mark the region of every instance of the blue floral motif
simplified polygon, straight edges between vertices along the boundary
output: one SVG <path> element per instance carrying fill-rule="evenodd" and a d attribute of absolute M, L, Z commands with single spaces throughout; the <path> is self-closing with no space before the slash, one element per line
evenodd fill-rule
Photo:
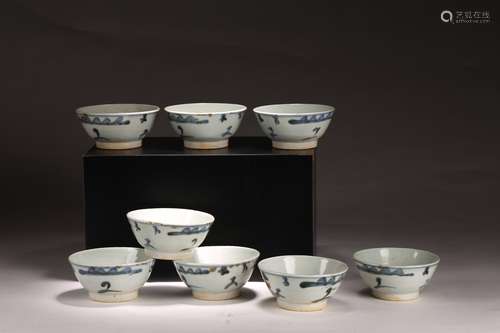
<path fill-rule="evenodd" d="M 200 119 L 195 117 L 191 115 L 184 116 L 180 114 L 175 114 L 169 113 L 168 116 L 170 121 L 181 123 L 201 124 L 205 124 L 209 122 L 209 120 L 207 119 Z"/>
<path fill-rule="evenodd" d="M 86 114 L 82 114 L 80 118 L 80 119 L 83 123 L 95 125 L 126 125 L 130 124 L 130 120 L 124 120 L 124 116 L 116 116 L 115 118 L 111 117 L 105 117 L 101 118 L 100 116 L 94 116 L 90 117 L 90 116 Z"/>
<path fill-rule="evenodd" d="M 140 123 L 143 123 L 147 121 L 147 114 L 144 114 L 140 119 Z"/>
<path fill-rule="evenodd" d="M 229 271 L 226 266 L 221 266 L 218 272 L 219 272 L 221 276 L 229 273 Z"/>
<path fill-rule="evenodd" d="M 144 247 L 147 248 L 156 249 L 151 243 L 151 239 L 147 238 L 144 239 L 145 242 Z"/>
<path fill-rule="evenodd" d="M 298 119 L 291 119 L 287 122 L 292 125 L 300 124 L 315 123 L 324 121 L 332 118 L 334 113 L 333 111 L 331 112 L 326 113 L 311 115 L 305 115 L 301 117 Z"/>
<path fill-rule="evenodd" d="M 382 285 L 382 279 L 379 277 L 377 277 L 376 280 L 377 284 L 373 287 L 376 289 L 381 288 L 394 288 L 396 287 L 386 285 Z"/>
<path fill-rule="evenodd" d="M 357 263 L 357 268 L 362 271 L 370 273 L 379 275 L 400 276 L 414 276 L 414 273 L 404 273 L 403 269 L 401 268 L 395 268 L 379 266 L 375 266 L 361 263 Z"/>
<path fill-rule="evenodd" d="M 92 130 L 96 135 L 96 137 L 94 139 L 97 141 L 109 141 L 109 139 L 101 136 L 99 130 L 98 130 L 95 128 L 92 129 Z"/>
<path fill-rule="evenodd" d="M 315 127 L 313 130 L 314 134 L 317 135 L 319 131 L 321 128 L 322 127 Z"/>
<path fill-rule="evenodd" d="M 221 122 L 227 121 L 227 118 L 225 114 L 222 114 L 220 118 L 220 122 L 223 123 Z"/>
<path fill-rule="evenodd" d="M 210 272 L 210 270 L 202 268 L 198 268 L 194 269 L 189 267 L 187 268 L 184 267 L 179 265 L 178 268 L 178 272 L 181 273 L 185 274 L 202 275 L 209 274 Z"/>
<path fill-rule="evenodd" d="M 233 285 L 237 287 L 238 285 L 238 283 L 236 281 L 236 277 L 234 276 L 232 277 L 231 277 L 230 281 L 224 288 L 224 289 L 228 289 L 229 287 Z"/>
<path fill-rule="evenodd" d="M 428 275 L 429 273 L 429 268 L 431 267 L 427 266 L 422 274 L 423 275 Z"/>
<path fill-rule="evenodd" d="M 333 287 L 332 289 L 331 287 L 327 289 L 324 296 L 319 299 L 313 301 L 312 303 L 317 303 L 322 301 L 329 297 L 332 291 L 333 291 Z"/>
<path fill-rule="evenodd" d="M 121 267 L 118 266 L 114 267 L 90 267 L 86 270 L 81 268 L 78 270 L 79 274 L 84 275 L 106 275 L 110 276 L 117 275 L 131 275 L 136 274 L 142 272 L 142 268 L 133 268 L 128 266 L 124 267 Z"/>
<path fill-rule="evenodd" d="M 208 232 L 210 225 L 204 225 L 202 226 L 185 227 L 180 231 L 174 231 L 168 232 L 168 235 L 176 236 L 177 235 L 186 235 L 197 234 L 201 233 Z"/>
<path fill-rule="evenodd" d="M 220 135 L 223 137 L 230 136 L 234 133 L 231 132 L 232 126 L 228 126 L 225 132 Z"/>
<path fill-rule="evenodd" d="M 343 276 L 341 274 L 340 276 L 328 278 L 324 277 L 319 278 L 318 280 L 314 282 L 310 281 L 303 281 L 298 285 L 302 288 L 305 288 L 321 286 L 329 286 L 327 285 L 333 286 L 340 282 L 342 280 Z"/>
<path fill-rule="evenodd" d="M 284 276 L 282 277 L 283 279 L 283 285 L 285 286 L 289 286 L 290 284 L 288 280 L 288 277 Z"/>
<path fill-rule="evenodd" d="M 99 293 L 118 292 L 120 292 L 122 291 L 109 289 L 111 288 L 111 283 L 108 281 L 104 281 L 101 283 L 101 287 L 105 289 L 102 289 L 97 292 Z"/>

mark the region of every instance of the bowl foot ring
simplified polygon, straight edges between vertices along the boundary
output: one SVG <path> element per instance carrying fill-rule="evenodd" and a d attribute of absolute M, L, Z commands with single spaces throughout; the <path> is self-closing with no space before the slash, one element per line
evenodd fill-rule
<path fill-rule="evenodd" d="M 112 303 L 127 302 L 136 299 L 138 296 L 138 290 L 134 290 L 136 291 L 128 292 L 109 292 L 103 293 L 93 292 L 89 292 L 89 298 L 97 302 Z"/>
<path fill-rule="evenodd" d="M 99 149 L 109 149 L 113 150 L 128 149 L 137 148 L 142 146 L 142 140 L 137 140 L 139 141 L 119 142 L 101 142 L 97 141 L 95 146 Z"/>
<path fill-rule="evenodd" d="M 292 142 L 276 141 L 272 141 L 272 146 L 277 149 L 294 150 L 309 149 L 316 148 L 318 144 L 318 140 L 311 140 L 313 141 L 297 142 Z"/>
<path fill-rule="evenodd" d="M 319 302 L 307 304 L 298 304 L 288 303 L 278 299 L 277 302 L 279 307 L 283 309 L 291 311 L 304 312 L 320 311 L 324 309 L 327 305 L 327 301 L 325 300 Z"/>
<path fill-rule="evenodd" d="M 372 295 L 377 298 L 389 301 L 410 301 L 415 300 L 419 298 L 419 292 L 408 293 L 402 294 L 397 294 L 383 293 L 379 291 L 373 290 L 372 291 Z"/>
<path fill-rule="evenodd" d="M 194 149 L 218 149 L 228 147 L 229 143 L 229 139 L 223 139 L 225 140 L 213 141 L 196 141 L 184 140 L 184 146 L 185 148 Z"/>
<path fill-rule="evenodd" d="M 202 300 L 213 301 L 227 300 L 232 299 L 238 297 L 240 293 L 240 289 L 230 291 L 226 292 L 217 293 L 198 291 L 193 290 L 192 294 L 194 298 Z"/>

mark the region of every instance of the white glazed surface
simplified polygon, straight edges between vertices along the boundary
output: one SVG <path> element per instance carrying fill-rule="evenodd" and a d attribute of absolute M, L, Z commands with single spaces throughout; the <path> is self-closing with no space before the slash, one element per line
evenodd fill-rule
<path fill-rule="evenodd" d="M 258 265 L 264 281 L 273 295 L 276 297 L 279 303 L 291 304 L 287 309 L 294 309 L 300 311 L 319 310 L 324 307 L 327 298 L 333 295 L 340 286 L 342 280 L 348 268 L 346 264 L 334 259 L 311 256 L 280 256 L 266 259 L 261 261 Z"/>
<path fill-rule="evenodd" d="M 257 121 L 264 132 L 271 140 L 281 142 L 288 142 L 301 143 L 315 141 L 322 137 L 329 125 L 334 114 L 334 108 L 328 105 L 308 104 L 279 104 L 273 105 L 260 106 L 254 109 Z"/>
<path fill-rule="evenodd" d="M 259 255 L 258 251 L 250 248 L 233 246 L 206 246 L 195 249 L 191 258 L 184 260 L 178 260 L 174 262 L 177 272 L 184 283 L 195 292 L 200 292 L 214 294 L 230 293 L 242 288 L 251 276 Z"/>
<path fill-rule="evenodd" d="M 74 253 L 68 259 L 73 269 L 75 276 L 85 289 L 92 293 L 105 296 L 114 296 L 119 298 L 120 294 L 128 294 L 138 290 L 149 278 L 155 260 L 146 256 L 143 249 L 122 247 L 112 247 L 108 248 L 100 248 L 87 250 Z"/>
<path fill-rule="evenodd" d="M 210 142 L 226 140 L 232 136 L 238 129 L 243 118 L 246 107 L 242 105 L 221 103 L 193 103 L 189 104 L 182 104 L 165 107 L 165 111 L 167 111 L 171 125 L 176 133 L 181 136 L 186 140 L 193 141 Z"/>
<path fill-rule="evenodd" d="M 428 284 L 437 268 L 439 261 L 439 257 L 431 252 L 422 250 L 401 248 L 373 248 L 359 251 L 355 253 L 353 257 L 361 277 L 367 286 L 371 288 L 373 294 L 377 297 L 390 300 L 410 300 L 418 297 L 423 288 Z"/>
<path fill-rule="evenodd" d="M 213 216 L 207 213 L 188 209 L 166 208 L 151 208 L 131 211 L 127 215 L 131 228 L 137 240 L 145 249 L 168 254 L 173 254 L 181 252 L 188 252 L 192 249 L 199 246 L 205 239 L 214 220 Z"/>
<path fill-rule="evenodd" d="M 81 107 L 77 109 L 76 113 L 88 135 L 99 143 L 120 143 L 141 141 L 151 130 L 159 108 L 152 105 L 130 104 L 106 104 L 100 105 Z"/>

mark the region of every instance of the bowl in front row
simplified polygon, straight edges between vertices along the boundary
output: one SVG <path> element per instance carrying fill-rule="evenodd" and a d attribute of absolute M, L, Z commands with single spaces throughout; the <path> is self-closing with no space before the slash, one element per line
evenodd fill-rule
<path fill-rule="evenodd" d="M 132 300 L 138 297 L 138 291 L 145 283 L 148 279 L 152 270 L 154 264 L 154 260 L 146 255 L 143 249 L 127 247 L 111 247 L 107 248 L 99 248 L 81 251 L 71 254 L 68 259 L 78 280 L 88 292 L 91 299 L 102 302 L 120 302 Z"/>
<path fill-rule="evenodd" d="M 374 248 L 357 251 L 353 256 L 355 262 L 360 275 L 362 279 L 371 289 L 373 296 L 386 300 L 399 301 L 410 300 L 418 298 L 424 287 L 428 284 L 436 269 L 440 260 L 437 255 L 429 251 L 406 248 Z"/>
<path fill-rule="evenodd" d="M 159 110 L 158 106 L 139 104 L 105 104 L 101 105 L 97 105 L 81 107 L 76 110 L 77 115 L 88 135 L 95 140 L 97 148 L 104 149 L 127 149 L 140 147 L 142 144 L 142 139 L 151 131 L 156 115 Z"/>
<path fill-rule="evenodd" d="M 313 256 L 291 255 L 267 258 L 259 262 L 258 266 L 264 281 L 271 292 L 276 299 L 279 306 L 284 309 L 295 311 L 316 311 L 321 310 L 327 306 L 327 299 L 337 291 L 348 268 L 346 264 L 338 260 Z"/>
<path fill-rule="evenodd" d="M 210 214 L 203 212 L 189 209 L 169 208 L 151 208 L 135 210 L 127 213 L 127 217 L 133 232 L 138 242 L 144 247 L 147 254 L 154 258 L 160 259 L 171 260 L 179 259 L 189 257 L 193 248 L 198 247 L 204 241 L 215 218 Z"/>
<path fill-rule="evenodd" d="M 199 149 L 213 149 L 224 148 L 228 146 L 228 140 L 238 129 L 243 118 L 246 107 L 238 104 L 218 103 L 190 103 L 168 106 L 164 108 L 167 113 L 171 124 L 176 133 L 182 137 L 186 148 Z"/>
<path fill-rule="evenodd" d="M 233 246 L 207 246 L 194 249 L 191 259 L 178 260 L 174 262 L 177 271 L 180 277 L 192 291 L 193 297 L 204 300 L 224 300 L 234 298 L 238 296 L 241 289 L 249 279 L 252 274 L 254 267 L 259 256 L 259 252 L 252 248 Z"/>
<path fill-rule="evenodd" d="M 335 108 L 329 105 L 311 104 L 280 104 L 260 106 L 254 109 L 257 120 L 261 128 L 272 141 L 273 148 L 284 149 L 307 149 L 314 148 L 318 145 L 318 140 L 325 132 L 329 125 L 334 114 Z"/>

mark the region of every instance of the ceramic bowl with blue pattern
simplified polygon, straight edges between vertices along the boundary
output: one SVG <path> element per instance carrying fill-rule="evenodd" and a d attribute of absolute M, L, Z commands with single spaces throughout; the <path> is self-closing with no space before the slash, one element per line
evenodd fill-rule
<path fill-rule="evenodd" d="M 256 250 L 251 248 L 235 246 L 203 246 L 195 249 L 191 258 L 183 260 L 174 261 L 175 266 L 180 278 L 192 291 L 193 297 L 203 300 L 225 300 L 234 298 L 239 296 L 241 288 L 244 286 L 251 276 L 260 253 Z"/>
<path fill-rule="evenodd" d="M 254 111 L 257 121 L 264 132 L 272 141 L 273 147 L 279 149 L 306 149 L 315 148 L 318 143 L 318 139 L 322 137 L 329 125 L 334 115 L 335 108 L 329 105 L 293 103 L 295 104 L 279 104 L 256 107 Z"/>
<path fill-rule="evenodd" d="M 195 149 L 216 149 L 228 147 L 229 139 L 238 129 L 243 118 L 246 107 L 238 104 L 220 103 L 189 103 L 169 106 L 165 107 L 171 125 L 176 133 L 182 137 L 186 148 Z"/>
<path fill-rule="evenodd" d="M 91 299 L 100 302 L 122 302 L 132 300 L 138 297 L 138 292 L 148 279 L 152 270 L 155 260 L 146 255 L 144 249 L 128 247 L 111 247 L 107 248 L 98 248 L 76 252 L 68 258 L 77 279 L 88 292 Z"/>
<path fill-rule="evenodd" d="M 88 135 L 95 140 L 97 149 L 128 149 L 142 147 L 142 139 L 150 132 L 159 109 L 157 106 L 140 104 L 104 104 L 102 105 L 97 105 L 81 107 L 76 110 L 77 115 Z"/>
<path fill-rule="evenodd" d="M 211 214 L 195 210 L 175 208 L 151 208 L 135 210 L 127 213 L 127 218 L 134 234 L 137 240 L 145 250 L 147 255 L 157 259 L 172 260 L 186 258 L 190 257 L 193 249 L 201 245 L 205 239 L 215 219 Z"/>
<path fill-rule="evenodd" d="M 337 291 L 349 267 L 343 262 L 333 259 L 315 256 L 293 255 L 287 255 L 285 256 L 272 257 L 260 261 L 258 265 L 263 279 L 271 293 L 276 298 L 278 306 L 286 310 L 307 312 L 310 311 L 318 311 L 324 309 L 327 304 L 327 299 Z"/>
<path fill-rule="evenodd" d="M 373 248 L 358 251 L 353 256 L 357 268 L 362 279 L 371 289 L 373 296 L 381 299 L 395 301 L 403 301 L 417 299 L 426 285 L 428 285 L 438 265 L 440 258 L 435 254 L 429 251 L 407 248 Z"/>

